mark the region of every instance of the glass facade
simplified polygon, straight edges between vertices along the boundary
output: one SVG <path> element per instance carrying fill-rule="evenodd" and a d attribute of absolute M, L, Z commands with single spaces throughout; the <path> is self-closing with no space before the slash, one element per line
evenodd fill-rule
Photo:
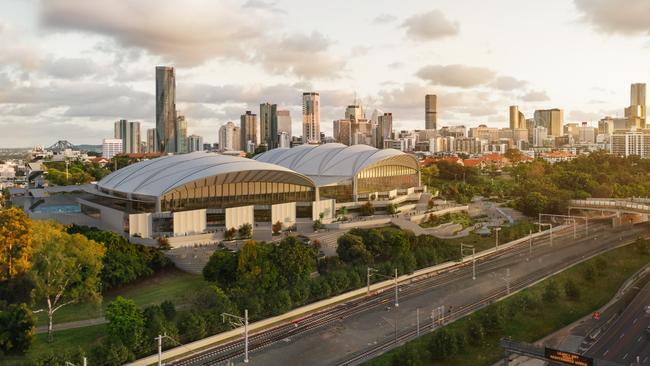
<path fill-rule="evenodd" d="M 378 165 L 363 170 L 357 174 L 357 194 L 373 192 L 382 192 L 397 189 L 404 189 L 419 186 L 419 178 L 418 169 L 403 165 L 392 164 L 390 165 Z"/>
<path fill-rule="evenodd" d="M 313 187 L 290 183 L 274 182 L 245 182 L 229 183 L 218 185 L 197 186 L 196 184 L 190 184 L 179 188 L 161 197 L 161 211 L 170 211 L 187 210 L 203 208 L 220 208 L 237 207 L 251 205 L 268 205 L 289 202 L 310 202 L 315 200 L 315 191 Z"/>

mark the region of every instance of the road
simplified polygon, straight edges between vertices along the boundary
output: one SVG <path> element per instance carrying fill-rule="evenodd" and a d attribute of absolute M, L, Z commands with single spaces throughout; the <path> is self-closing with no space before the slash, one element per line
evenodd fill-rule
<path fill-rule="evenodd" d="M 615 322 L 598 340 L 594 345 L 587 353 L 590 356 L 602 359 L 609 361 L 621 363 L 626 365 L 636 361 L 637 355 L 641 365 L 650 365 L 650 337 L 645 334 L 645 330 L 650 324 L 650 315 L 645 315 L 645 307 L 650 305 L 650 282 L 648 282 L 640 291 Z"/>
<path fill-rule="evenodd" d="M 420 309 L 422 332 L 431 327 L 429 316 L 433 309 L 443 306 L 447 320 L 458 318 L 505 295 L 509 283 L 511 290 L 527 287 L 536 281 L 561 270 L 591 255 L 602 252 L 637 237 L 648 230 L 646 226 L 638 226 L 615 230 L 608 229 L 607 225 L 590 223 L 590 234 L 574 240 L 572 228 L 554 234 L 552 247 L 547 237 L 534 241 L 531 257 L 528 243 L 523 243 L 493 257 L 478 261 L 476 266 L 477 278 L 473 280 L 471 262 L 428 278 L 400 287 L 399 307 L 394 307 L 393 290 L 347 303 L 307 317 L 294 324 L 288 324 L 251 336 L 251 365 L 324 365 L 355 364 L 392 348 L 395 344 L 414 337 L 416 332 L 416 309 Z M 243 343 L 239 340 L 221 345 L 172 363 L 174 365 L 212 365 L 231 359 L 238 363 L 242 358 Z"/>

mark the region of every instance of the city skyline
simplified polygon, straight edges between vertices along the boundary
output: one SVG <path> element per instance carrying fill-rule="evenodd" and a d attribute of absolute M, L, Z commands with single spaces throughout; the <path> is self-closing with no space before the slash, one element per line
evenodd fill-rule
<path fill-rule="evenodd" d="M 127 6 L 125 2 L 113 2 L 100 10 L 74 0 L 41 2 L 11 0 L 0 5 L 0 39 L 18 39 L 22 42 L 3 42 L 0 81 L 4 91 L 0 95 L 0 128 L 12 128 L 13 135 L 0 137 L 0 147 L 21 147 L 49 144 L 64 137 L 77 144 L 88 143 L 97 144 L 112 133 L 113 123 L 120 119 L 140 122 L 143 131 L 155 126 L 155 83 L 151 69 L 160 64 L 177 68 L 177 110 L 187 117 L 188 129 L 208 142 L 216 141 L 219 127 L 267 101 L 291 112 L 295 136 L 302 132 L 301 93 L 318 92 L 322 97 L 320 130 L 331 136 L 333 120 L 344 118 L 345 107 L 358 98 L 368 111 L 392 112 L 395 130 L 424 128 L 424 94 L 438 95 L 438 127 L 452 125 L 508 127 L 508 106 L 517 104 L 528 119 L 535 109 L 563 108 L 565 122 L 595 122 L 604 116 L 623 117 L 621 106 L 629 106 L 629 84 L 648 82 L 649 27 L 642 17 L 650 11 L 650 5 L 642 1 L 630 1 L 627 13 L 612 1 L 552 1 L 517 9 L 514 1 L 471 5 L 469 1 L 422 4 L 413 1 L 398 5 L 359 2 L 336 16 L 352 26 L 342 29 L 324 20 L 343 5 L 334 1 L 328 8 L 307 6 L 292 1 L 272 2 L 197 2 L 188 8 L 171 1 L 158 6 L 148 0 Z M 137 21 L 130 8 L 147 9 L 151 16 L 170 21 L 179 15 L 194 21 L 167 32 Z M 275 31 L 265 33 L 250 27 L 250 20 L 268 20 L 277 26 Z M 304 14 L 315 11 L 324 16 L 309 23 L 300 21 Z M 227 14 L 245 13 L 249 15 L 229 25 Z M 507 10 L 512 19 L 505 23 L 499 15 Z M 203 30 L 201 37 L 191 34 Z M 474 11 L 464 11 L 470 4 Z"/>

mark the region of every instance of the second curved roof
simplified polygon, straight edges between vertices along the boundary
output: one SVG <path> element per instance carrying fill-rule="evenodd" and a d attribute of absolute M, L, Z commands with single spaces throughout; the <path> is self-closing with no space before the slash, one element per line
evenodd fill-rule
<path fill-rule="evenodd" d="M 277 148 L 258 155 L 253 158 L 257 161 L 279 165 L 310 177 L 318 186 L 334 183 L 343 179 L 349 179 L 368 166 L 383 160 L 399 156 L 410 156 L 396 149 L 379 149 L 366 145 L 360 144 L 349 146 L 338 143 L 328 143 L 320 145 L 302 145 L 292 148 Z M 418 167 L 414 157 L 415 166 Z"/>

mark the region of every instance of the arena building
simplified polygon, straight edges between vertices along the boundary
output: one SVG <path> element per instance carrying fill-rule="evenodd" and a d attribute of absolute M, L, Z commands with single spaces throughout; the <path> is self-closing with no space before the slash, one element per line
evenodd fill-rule
<path fill-rule="evenodd" d="M 247 224 L 253 225 L 255 229 L 271 231 L 271 224 L 280 222 L 284 228 L 291 228 L 298 222 L 312 223 L 317 219 L 330 223 L 336 216 L 336 209 L 344 206 L 353 211 L 366 201 L 376 201 L 378 206 L 417 200 L 421 191 L 419 166 L 415 157 L 392 149 L 380 150 L 364 145 L 324 144 L 275 149 L 259 155 L 253 159 L 202 152 L 166 156 L 134 164 L 109 174 L 89 190 L 90 195 L 78 199 L 84 214 L 100 221 L 106 227 L 133 237 L 149 238 L 206 235 Z"/>

